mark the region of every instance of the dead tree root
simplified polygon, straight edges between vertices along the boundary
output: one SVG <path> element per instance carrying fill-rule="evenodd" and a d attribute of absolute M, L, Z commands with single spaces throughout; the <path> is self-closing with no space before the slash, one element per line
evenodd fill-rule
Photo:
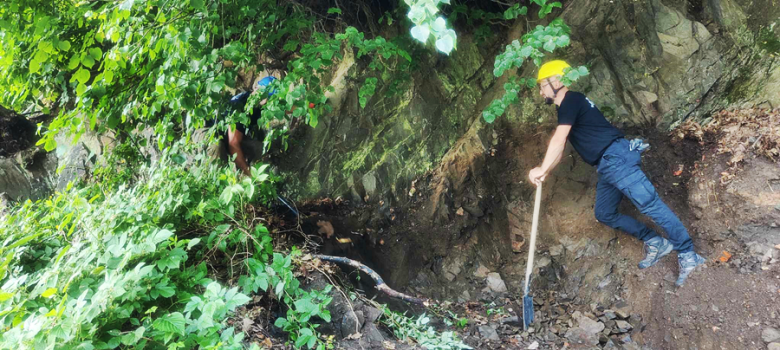
<path fill-rule="evenodd" d="M 312 257 L 327 261 L 349 265 L 362 271 L 369 275 L 376 283 L 376 289 L 383 292 L 389 296 L 420 305 L 428 306 L 432 303 L 426 299 L 417 298 L 394 290 L 385 284 L 385 283 L 381 276 L 372 269 L 357 261 L 342 257 L 323 255 L 314 255 Z"/>

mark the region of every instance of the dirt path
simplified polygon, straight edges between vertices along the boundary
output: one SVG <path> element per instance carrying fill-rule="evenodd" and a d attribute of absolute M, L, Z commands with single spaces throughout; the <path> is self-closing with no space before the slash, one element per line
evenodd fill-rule
<path fill-rule="evenodd" d="M 780 270 L 769 271 L 753 274 L 741 274 L 733 268 L 708 261 L 707 267 L 693 275 L 683 288 L 675 289 L 673 276 L 669 278 L 669 272 L 677 269 L 672 258 L 667 260 L 648 273 L 636 274 L 628 279 L 629 287 L 636 291 L 633 298 L 637 310 L 650 310 L 646 317 L 647 327 L 634 338 L 652 349 L 764 349 L 765 345 L 761 338 L 761 332 L 768 327 L 777 327 L 780 310 Z"/>

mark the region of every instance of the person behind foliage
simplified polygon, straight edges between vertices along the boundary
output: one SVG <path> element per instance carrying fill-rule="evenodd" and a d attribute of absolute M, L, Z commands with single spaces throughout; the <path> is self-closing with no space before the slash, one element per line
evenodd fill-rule
<path fill-rule="evenodd" d="M 539 92 L 547 105 L 557 105 L 558 125 L 552 136 L 542 165 L 531 170 L 528 175 L 532 183 L 539 185 L 561 160 L 567 139 L 584 161 L 596 168 L 598 175 L 595 206 L 595 216 L 598 221 L 610 227 L 624 231 L 644 242 L 645 258 L 637 264 L 640 269 L 649 268 L 674 249 L 678 251 L 679 276 L 675 284 L 680 287 L 694 269 L 705 262 L 704 258 L 694 252 L 691 238 L 680 220 L 659 197 L 653 185 L 640 168 L 641 158 L 640 154 L 649 146 L 640 139 L 626 140 L 622 132 L 609 123 L 593 102 L 581 93 L 571 91 L 561 83 L 560 79 L 569 65 L 560 59 L 541 65 L 538 75 Z M 649 216 L 667 232 L 668 240 L 660 236 L 653 230 L 631 217 L 618 213 L 618 206 L 625 195 L 642 213 Z"/>
<path fill-rule="evenodd" d="M 246 91 L 231 97 L 228 110 L 221 114 L 222 119 L 233 112 L 238 113 L 244 112 L 246 104 L 250 96 L 256 93 L 268 94 L 255 105 L 253 109 L 247 116 L 249 120 L 248 125 L 237 123 L 235 128 L 231 127 L 220 135 L 220 141 L 208 147 L 207 154 L 213 158 L 218 158 L 224 161 L 232 157 L 236 166 L 244 175 L 251 175 L 248 163 L 259 158 L 262 147 L 260 141 L 265 138 L 265 132 L 259 124 L 263 107 L 268 102 L 268 98 L 274 95 L 278 91 L 270 86 L 277 79 L 272 76 L 265 76 L 254 86 L 252 91 Z M 219 119 L 215 118 L 206 122 L 206 127 L 197 131 L 195 137 L 199 139 L 205 137 L 209 129 L 217 123 Z M 294 107 L 286 113 L 291 114 L 295 107 Z M 313 103 L 308 106 L 313 109 Z"/>

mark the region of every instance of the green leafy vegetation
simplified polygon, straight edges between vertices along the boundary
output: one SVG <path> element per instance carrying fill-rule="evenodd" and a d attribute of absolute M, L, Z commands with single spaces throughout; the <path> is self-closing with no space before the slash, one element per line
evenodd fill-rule
<path fill-rule="evenodd" d="M 264 125 L 274 120 L 303 119 L 314 128 L 321 116 L 329 112 L 321 77 L 341 57 L 342 45 L 348 43 L 358 50 L 357 56 L 372 55 L 370 69 L 384 72 L 390 69 L 403 69 L 412 59 L 407 52 L 381 37 L 367 39 L 353 27 L 340 34 L 326 34 L 311 30 L 315 20 L 305 11 L 288 2 L 238 0 L 188 1 L 125 0 L 113 2 L 85 2 L 13 1 L 0 11 L 0 104 L 21 111 L 55 112 L 56 116 L 45 128 L 39 144 L 52 151 L 56 146 L 55 134 L 70 133 L 77 139 L 87 131 L 131 133 L 140 128 L 151 128 L 158 136 L 158 147 L 162 148 L 178 137 L 183 128 L 191 130 L 199 127 L 226 109 L 226 94 L 233 90 L 239 72 L 251 69 L 264 70 L 264 64 L 256 62 L 262 52 L 271 51 L 291 57 L 287 52 L 300 52 L 297 56 L 282 62 L 265 62 L 279 64 L 288 69 L 286 75 L 269 87 L 277 91 L 269 100 L 259 124 Z M 245 112 L 229 115 L 221 127 L 249 121 Z M 245 108 L 253 108 L 262 94 L 255 94 Z M 330 13 L 336 14 L 341 10 L 333 9 Z"/>
<path fill-rule="evenodd" d="M 316 317 L 329 323 L 327 288 L 323 291 L 303 291 L 293 271 L 296 267 L 291 261 L 301 253 L 294 248 L 290 255 L 273 252 L 272 240 L 267 228 L 249 216 L 244 207 L 255 204 L 262 205 L 275 198 L 274 177 L 269 174 L 267 164 L 252 168 L 252 176 L 240 178 L 230 169 L 208 162 L 202 155 L 186 157 L 194 148 L 177 143 L 157 162 L 141 168 L 133 185 L 105 191 L 98 183 L 74 188 L 43 201 L 25 203 L 3 219 L 0 278 L 4 281 L 0 295 L 0 324 L 4 330 L 0 343 L 3 348 L 51 348 L 65 346 L 90 349 L 107 349 L 119 346 L 186 348 L 243 348 L 243 334 L 226 325 L 226 319 L 253 294 L 271 292 L 288 307 L 287 318 L 279 318 L 275 324 L 288 333 L 296 347 L 327 348 L 311 321 Z M 238 286 L 230 287 L 210 277 L 224 272 L 208 267 L 204 260 L 217 258 L 232 261 L 226 275 L 240 274 Z M 248 258 L 237 261 L 233 258 L 238 251 Z"/>
<path fill-rule="evenodd" d="M 410 9 L 407 16 L 414 24 L 410 31 L 412 37 L 418 41 L 423 43 L 427 43 L 431 37 L 435 43 L 435 47 L 443 53 L 448 54 L 457 47 L 457 35 L 455 31 L 447 26 L 445 18 L 437 15 L 439 11 L 439 3 L 450 4 L 450 0 L 404 0 Z"/>
<path fill-rule="evenodd" d="M 250 299 L 236 287 L 228 288 L 211 278 L 203 257 L 211 249 L 225 250 L 247 244 L 251 253 L 261 259 L 270 246 L 267 232 L 261 225 L 254 228 L 255 235 L 246 235 L 242 208 L 252 202 L 267 202 L 273 193 L 273 179 L 267 172 L 267 165 L 254 168 L 252 177 L 237 178 L 234 172 L 206 161 L 200 156 L 187 160 L 183 155 L 184 147 L 177 144 L 152 166 L 142 166 L 133 185 L 120 187 L 104 192 L 99 184 L 71 188 L 46 200 L 26 203 L 5 217 L 0 229 L 2 262 L 0 276 L 3 280 L 0 322 L 4 330 L 0 343 L 2 348 L 50 348 L 68 345 L 74 348 L 114 348 L 120 344 L 127 346 L 167 346 L 171 348 L 241 348 L 242 335 L 224 324 L 226 316 Z M 192 232 L 213 232 L 206 242 Z"/>
<path fill-rule="evenodd" d="M 430 318 L 423 314 L 415 318 L 411 318 L 383 307 L 383 314 L 380 321 L 393 330 L 396 337 L 403 340 L 412 339 L 427 349 L 451 350 L 468 349 L 473 349 L 461 341 L 453 331 L 436 332 L 429 324 Z"/>
<path fill-rule="evenodd" d="M 508 70 L 521 68 L 525 62 L 530 61 L 537 67 L 541 66 L 544 58 L 556 50 L 570 45 L 570 29 L 561 18 L 556 18 L 546 26 L 538 25 L 532 30 L 522 36 L 521 40 L 514 40 L 511 44 L 506 46 L 505 50 L 497 56 L 494 65 L 494 76 L 499 77 L 503 76 Z M 510 77 L 508 82 L 504 86 L 505 92 L 503 96 L 491 102 L 483 111 L 483 119 L 490 124 L 498 117 L 505 113 L 506 109 L 511 105 L 518 102 L 518 95 L 523 88 L 533 88 L 537 81 L 533 78 L 526 78 Z M 581 77 L 589 74 L 587 67 L 581 66 L 566 70 L 561 80 L 564 85 L 569 86 Z M 540 6 L 539 18 L 545 18 L 555 7 L 562 7 L 559 2 L 548 3 L 547 0 L 532 0 L 532 2 Z M 516 5 L 505 12 L 505 18 L 515 18 L 518 14 L 527 14 L 527 9 L 521 8 Z"/>

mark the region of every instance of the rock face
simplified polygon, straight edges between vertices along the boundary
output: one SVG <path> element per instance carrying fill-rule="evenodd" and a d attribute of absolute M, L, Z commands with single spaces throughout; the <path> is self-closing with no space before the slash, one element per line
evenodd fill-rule
<path fill-rule="evenodd" d="M 727 50 L 726 41 L 716 37 L 701 23 L 690 19 L 692 14 L 677 8 L 674 3 L 655 0 L 635 4 L 631 6 L 613 6 L 607 1 L 589 1 L 580 3 L 582 7 L 572 6 L 565 11 L 564 18 L 571 26 L 574 38 L 581 41 L 581 53 L 592 62 L 592 76 L 588 83 L 593 89 L 588 95 L 599 107 L 613 113 L 615 120 L 636 124 L 652 124 L 659 122 L 668 125 L 693 112 L 699 105 L 701 99 L 724 73 L 725 66 L 723 60 Z"/>
<path fill-rule="evenodd" d="M 11 143 L 12 147 L 2 150 L 14 152 L 0 152 L 0 209 L 6 203 L 22 202 L 26 200 L 36 200 L 47 197 L 55 190 L 64 190 L 71 181 L 82 179 L 90 174 L 98 159 L 113 141 L 112 136 L 108 135 L 99 137 L 89 134 L 82 135 L 79 141 L 75 144 L 65 136 L 60 136 L 56 138 L 58 149 L 51 152 L 47 152 L 40 148 L 34 146 L 35 138 L 34 133 Z M 0 114 L 7 112 L 0 105 Z M 3 147 L 8 146 L 9 142 L 3 141 Z M 0 123 L 0 129 L 7 125 Z"/>
<path fill-rule="evenodd" d="M 502 94 L 504 80 L 495 78 L 492 73 L 494 60 L 506 44 L 524 34 L 525 25 L 510 28 L 502 42 L 497 35 L 480 42 L 467 32 L 459 33 L 457 50 L 449 57 L 440 57 L 432 52 L 423 53 L 419 69 L 399 74 L 402 83 L 396 93 L 388 94 L 388 87 L 384 84 L 364 108 L 359 107 L 357 89 L 344 81 L 361 78 L 367 72 L 349 52 L 333 74 L 329 84 L 336 88 L 330 102 L 335 109 L 316 129 L 299 130 L 283 168 L 294 171 L 289 189 L 299 197 L 341 196 L 359 201 L 407 200 L 415 177 L 438 166 L 447 153 L 464 152 L 456 147 L 459 139 L 472 138 L 461 145 L 479 153 L 491 148 L 492 125 L 482 125 L 481 114 L 483 107 Z M 673 0 L 655 0 L 625 4 L 602 0 L 589 0 L 568 3 L 561 15 L 572 30 L 572 45 L 568 59 L 574 65 L 588 64 L 592 73 L 575 85 L 575 89 L 588 92 L 588 96 L 613 122 L 631 125 L 670 125 L 690 116 L 704 115 L 730 101 L 722 96 L 734 92 L 755 104 L 768 101 L 776 106 L 780 103 L 777 80 L 773 83 L 767 77 L 780 72 L 776 67 L 755 75 L 757 80 L 744 84 L 751 92 L 726 90 L 732 80 L 752 78 L 730 75 L 738 52 L 746 50 L 750 42 L 741 42 L 735 32 L 749 25 L 747 17 L 765 17 L 768 25 L 775 18 L 765 12 L 780 12 L 766 0 L 767 10 L 750 1 L 730 0 L 705 1 L 699 6 L 685 6 Z M 535 122 L 552 111 L 539 106 L 536 91 L 528 91 L 520 98 L 521 104 L 510 107 L 502 118 L 515 123 Z M 537 68 L 527 63 L 520 74 L 532 77 Z M 477 135 L 470 135 L 469 129 L 477 128 Z"/>
<path fill-rule="evenodd" d="M 52 153 L 38 152 L 31 150 L 18 153 L 12 158 L 4 158 L 0 157 L 0 198 L 7 202 L 20 202 L 29 199 L 34 200 L 42 198 L 49 194 L 54 185 L 56 177 L 57 159 Z"/>
<path fill-rule="evenodd" d="M 57 139 L 61 152 L 61 157 L 57 156 L 57 152 L 48 152 L 34 147 L 17 152 L 8 158 L 0 157 L 0 196 L 6 202 L 21 202 L 27 200 L 38 200 L 51 194 L 55 189 L 64 190 L 70 182 L 85 177 L 90 173 L 96 162 L 96 155 L 100 155 L 103 149 L 99 138 L 85 135 L 79 143 L 72 145 L 67 139 Z M 58 173 L 58 168 L 62 169 Z"/>

